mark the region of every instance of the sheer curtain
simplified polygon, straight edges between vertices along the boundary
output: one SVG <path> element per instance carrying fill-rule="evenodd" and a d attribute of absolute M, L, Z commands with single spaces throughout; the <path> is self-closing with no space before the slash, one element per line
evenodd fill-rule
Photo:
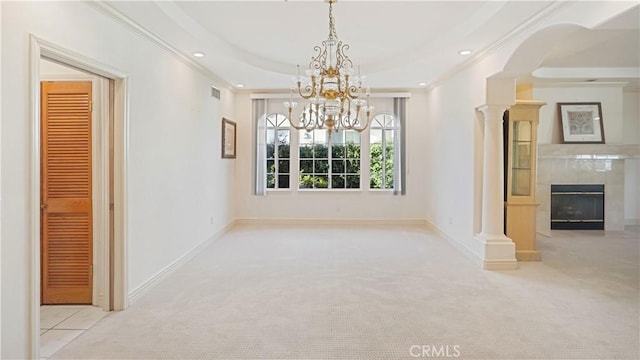
<path fill-rule="evenodd" d="M 266 195 L 266 123 L 267 103 L 266 99 L 252 99 L 252 120 L 255 125 L 253 135 L 253 143 L 256 148 L 255 149 L 253 159 L 253 180 L 254 184 L 253 191 L 253 195 L 262 196 Z"/>
<path fill-rule="evenodd" d="M 406 155 L 405 157 L 406 141 L 405 127 L 406 119 L 406 108 L 407 98 L 396 97 L 393 101 L 394 113 L 396 118 L 394 136 L 394 156 L 393 160 L 394 164 L 394 195 L 405 195 L 406 193 L 405 173 L 406 165 Z"/>

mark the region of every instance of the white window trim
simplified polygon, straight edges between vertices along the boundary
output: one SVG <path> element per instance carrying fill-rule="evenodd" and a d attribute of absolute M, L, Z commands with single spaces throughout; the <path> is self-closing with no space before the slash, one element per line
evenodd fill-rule
<path fill-rule="evenodd" d="M 265 188 L 264 195 L 270 194 L 299 193 L 313 193 L 318 192 L 322 193 L 333 192 L 351 192 L 355 193 L 368 192 L 379 196 L 383 194 L 396 195 L 403 195 L 398 192 L 394 185 L 394 188 L 376 189 L 370 188 L 370 181 L 371 177 L 370 168 L 370 133 L 371 125 L 360 134 L 360 187 L 356 188 L 302 188 L 299 187 L 299 176 L 300 168 L 299 147 L 300 149 L 299 136 L 299 132 L 290 126 L 290 155 L 289 159 L 290 163 L 290 184 L 289 188 L 280 189 L 270 188 Z M 290 94 L 282 94 L 272 93 L 270 94 L 251 94 L 250 99 L 279 99 L 286 100 Z M 392 97 L 410 99 L 410 93 L 399 92 L 397 93 L 382 93 L 372 94 L 372 97 L 385 98 Z M 392 116 L 396 122 L 400 122 L 396 126 L 404 126 L 402 121 L 396 114 L 384 111 L 374 115 L 374 117 L 384 114 Z M 394 171 L 394 183 L 399 180 L 395 176 L 401 176 L 405 170 L 399 169 L 399 175 L 398 171 Z M 272 113 L 278 113 L 287 117 L 287 116 L 277 111 L 267 111 L 263 116 L 264 118 Z M 267 169 L 264 169 L 264 181 L 266 186 L 266 181 Z M 255 131 L 259 131 L 258 126 Z M 259 145 L 254 142 L 254 146 Z M 254 162 L 254 167 L 258 166 Z M 366 141 L 362 140 L 366 137 Z"/>

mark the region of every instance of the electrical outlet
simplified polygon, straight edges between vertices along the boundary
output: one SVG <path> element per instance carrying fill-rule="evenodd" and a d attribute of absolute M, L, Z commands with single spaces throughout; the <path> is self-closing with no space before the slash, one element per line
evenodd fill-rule
<path fill-rule="evenodd" d="M 214 224 L 214 216 L 211 216 L 210 219 L 210 224 Z"/>

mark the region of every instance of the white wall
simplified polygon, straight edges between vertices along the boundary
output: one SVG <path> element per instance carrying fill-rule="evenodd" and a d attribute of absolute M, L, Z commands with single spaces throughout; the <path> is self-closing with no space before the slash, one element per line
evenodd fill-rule
<path fill-rule="evenodd" d="M 427 147 L 422 160 L 428 171 L 429 176 L 426 185 L 427 190 L 426 199 L 428 203 L 427 220 L 450 238 L 481 258 L 479 243 L 473 239 L 474 234 L 478 233 L 481 220 L 483 123 L 480 116 L 474 108 L 485 103 L 485 81 L 487 74 L 483 73 L 481 65 L 463 71 L 429 92 L 427 101 L 425 105 L 428 111 L 428 127 L 425 140 Z"/>
<path fill-rule="evenodd" d="M 68 66 L 64 66 L 60 64 L 47 59 L 40 59 L 40 75 L 46 77 L 57 77 L 70 76 L 70 78 L 81 76 L 87 76 L 87 73 L 73 68 Z"/>
<path fill-rule="evenodd" d="M 252 196 L 252 152 L 256 150 L 252 143 L 252 132 L 254 128 L 251 117 L 251 105 L 250 94 L 245 93 L 237 95 L 238 146 L 237 171 L 236 175 L 237 183 L 236 195 L 237 205 L 236 217 L 241 220 L 249 219 L 274 220 L 424 220 L 426 203 L 423 199 L 426 193 L 425 184 L 429 175 L 423 166 L 421 159 L 426 146 L 423 135 L 426 130 L 425 93 L 413 93 L 408 101 L 406 129 L 407 133 L 406 146 L 407 163 L 406 196 L 394 196 L 392 192 L 368 191 L 368 183 L 363 182 L 363 186 L 367 188 L 362 190 L 310 190 L 297 191 L 296 177 L 292 175 L 291 190 L 268 191 L 266 196 Z M 392 101 L 384 101 L 374 98 L 375 114 L 384 112 L 393 113 Z M 269 111 L 287 114 L 279 101 L 273 100 Z M 368 132 L 364 131 L 362 137 L 368 136 Z M 362 167 L 367 166 L 363 161 Z"/>
<path fill-rule="evenodd" d="M 2 85 L 2 55 L 0 57 L 0 281 L 2 276 L 2 215 L 1 211 L 2 207 L 2 194 L 3 194 L 1 185 L 2 181 L 2 141 L 2 130 L 1 132 L 2 124 Z M 3 324 L 2 317 L 2 287 L 0 283 L 0 324 Z M 0 358 L 2 355 L 2 326 L 0 326 Z M 0 3 L 0 29 L 2 29 L 2 7 Z M 0 55 L 1 55 L 1 46 L 2 40 L 0 31 Z"/>
<path fill-rule="evenodd" d="M 539 144 L 562 143 L 560 122 L 557 112 L 557 103 L 566 102 L 601 102 L 605 142 L 609 144 L 623 144 L 623 84 L 619 83 L 596 85 L 583 85 L 579 83 L 551 84 L 540 83 L 533 86 L 533 99 L 548 103 L 540 109 L 538 140 Z"/>
<path fill-rule="evenodd" d="M 640 144 L 640 92 L 636 91 L 631 92 L 623 92 L 623 130 L 624 128 L 623 141 L 624 144 Z"/>
<path fill-rule="evenodd" d="M 129 292 L 133 291 L 188 251 L 207 240 L 233 220 L 233 175 L 236 167 L 233 161 L 220 159 L 221 116 L 235 118 L 234 94 L 223 88 L 223 102 L 210 97 L 210 86 L 215 84 L 202 72 L 90 6 L 80 2 L 2 2 L 2 104 L 2 136 L 1 140 L 2 182 L 1 274 L 2 298 L 2 358 L 30 358 L 30 352 L 30 237 L 30 185 L 31 137 L 29 66 L 29 34 L 33 34 L 128 74 L 129 107 L 128 208 L 128 276 Z"/>
<path fill-rule="evenodd" d="M 630 201 L 625 201 L 625 222 L 628 224 L 640 224 L 640 159 L 627 159 L 625 162 L 625 197 Z M 624 129 L 623 140 L 623 144 L 640 144 L 640 92 L 624 92 L 623 97 L 623 131 Z"/>

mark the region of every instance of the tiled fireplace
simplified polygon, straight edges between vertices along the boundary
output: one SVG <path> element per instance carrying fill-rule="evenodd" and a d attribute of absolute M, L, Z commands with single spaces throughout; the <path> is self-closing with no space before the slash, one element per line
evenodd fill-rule
<path fill-rule="evenodd" d="M 606 195 L 604 199 L 604 231 L 624 231 L 624 170 L 625 158 L 638 158 L 638 145 L 576 144 L 538 144 L 538 161 L 536 199 L 538 203 L 536 231 L 542 234 L 550 236 L 551 224 L 551 185 L 585 185 L 602 184 L 606 190 Z"/>

